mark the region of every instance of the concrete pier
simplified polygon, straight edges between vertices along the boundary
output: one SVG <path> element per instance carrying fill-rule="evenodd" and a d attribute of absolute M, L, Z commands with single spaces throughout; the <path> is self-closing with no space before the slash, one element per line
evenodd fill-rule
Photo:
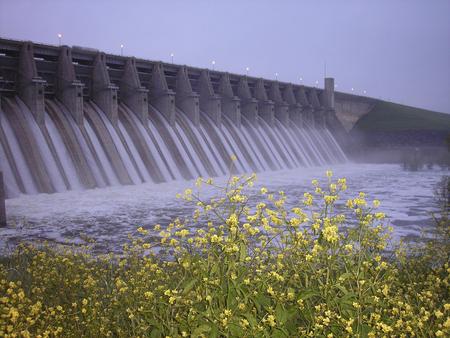
<path fill-rule="evenodd" d="M 84 86 L 76 77 L 75 69 L 73 63 L 72 56 L 72 52 L 70 48 L 66 46 L 62 46 L 59 54 L 58 63 L 58 74 L 56 86 L 56 96 L 66 107 L 71 113 L 77 124 L 81 125 L 83 122 L 84 113 L 83 112 L 83 88 Z"/>
<path fill-rule="evenodd" d="M 238 96 L 241 100 L 241 113 L 252 123 L 256 123 L 256 118 L 258 115 L 258 100 L 253 98 L 250 90 L 246 76 L 242 76 L 239 81 L 237 91 Z"/>
<path fill-rule="evenodd" d="M 214 93 L 213 87 L 211 83 L 209 71 L 207 70 L 202 70 L 200 76 L 199 81 L 200 107 L 202 111 L 207 113 L 212 118 L 216 125 L 220 127 L 221 123 L 221 100 L 219 96 Z"/>
<path fill-rule="evenodd" d="M 218 91 L 219 96 L 220 94 L 222 105 L 222 110 L 233 122 L 238 128 L 241 126 L 241 100 L 236 96 L 235 96 L 231 85 L 230 78 L 228 73 L 225 73 L 221 76 Z"/>
<path fill-rule="evenodd" d="M 314 118 L 315 126 L 321 127 L 325 127 L 326 125 L 325 110 L 320 101 L 319 97 L 315 88 L 311 88 L 308 92 L 308 98 L 314 110 Z"/>
<path fill-rule="evenodd" d="M 336 123 L 337 121 L 335 111 L 334 85 L 334 78 L 324 78 L 324 90 L 322 93 L 322 104 L 324 108 L 324 113 L 325 123 L 327 127 L 336 127 Z"/>
<path fill-rule="evenodd" d="M 98 53 L 95 59 L 92 77 L 93 84 L 92 85 L 92 96 L 94 101 L 107 116 L 114 125 L 117 124 L 118 116 L 118 103 L 117 92 L 119 88 L 115 85 L 111 83 L 106 64 L 106 60 L 105 53 Z"/>
<path fill-rule="evenodd" d="M 285 125 L 287 126 L 289 122 L 289 104 L 283 100 L 280 89 L 278 81 L 273 81 L 270 87 L 268 98 L 275 103 L 275 117 L 281 122 Z"/>
<path fill-rule="evenodd" d="M 3 179 L 3 174 L 0 170 L 0 227 L 6 227 L 6 205 L 5 207 L 6 194 Z"/>
<path fill-rule="evenodd" d="M 44 123 L 45 99 L 44 92 L 44 88 L 47 82 L 39 76 L 37 70 L 34 58 L 34 51 L 33 44 L 30 42 L 23 43 L 20 51 L 18 79 L 18 93 L 20 97 L 28 107 L 33 114 L 38 124 L 41 125 Z"/>
<path fill-rule="evenodd" d="M 295 123 L 300 127 L 302 126 L 302 105 L 298 102 L 297 101 L 294 93 L 292 84 L 287 84 L 284 89 L 283 92 L 283 99 L 288 105 L 288 109 L 289 119 Z"/>
<path fill-rule="evenodd" d="M 185 65 L 179 68 L 176 78 L 176 84 L 175 103 L 178 108 L 185 113 L 195 126 L 199 126 L 199 95 L 192 90 L 191 84 L 189 80 L 188 71 Z"/>
<path fill-rule="evenodd" d="M 265 84 L 263 79 L 257 79 L 254 91 L 254 96 L 258 101 L 258 115 L 264 119 L 270 126 L 273 126 L 274 122 L 275 113 L 274 102 L 268 99 L 267 93 L 265 88 Z"/>
<path fill-rule="evenodd" d="M 148 89 L 144 88 L 141 84 L 138 73 L 136 67 L 136 63 L 135 58 L 128 58 L 125 64 L 124 72 L 120 84 L 120 88 L 119 92 L 120 98 L 139 118 L 146 126 L 148 120 Z"/>
<path fill-rule="evenodd" d="M 303 121 L 311 126 L 314 126 L 314 110 L 307 97 L 305 87 L 303 86 L 299 86 L 294 92 L 297 102 L 301 104 L 302 108 L 301 115 L 302 113 L 302 121 Z"/>
<path fill-rule="evenodd" d="M 153 71 L 152 69 L 151 79 L 149 87 L 149 99 L 151 104 L 160 112 L 164 115 L 171 126 L 175 125 L 176 110 L 175 109 L 175 92 L 169 88 L 167 82 L 164 72 L 164 68 L 162 63 L 158 62 L 153 65 Z"/>

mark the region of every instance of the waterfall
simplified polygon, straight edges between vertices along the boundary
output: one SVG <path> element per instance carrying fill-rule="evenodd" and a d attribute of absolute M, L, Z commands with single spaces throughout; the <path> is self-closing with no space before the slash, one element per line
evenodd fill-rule
<path fill-rule="evenodd" d="M 233 173 L 246 173 L 339 163 L 347 160 L 344 153 L 330 131 L 325 128 L 312 127 L 305 124 L 299 125 L 290 120 L 286 123 L 276 120 L 271 126 L 260 116 L 252 123 L 242 114 L 240 126 L 236 126 L 228 116 L 222 115 L 222 124 L 218 126 L 206 112 L 200 112 L 200 123 L 196 126 L 185 113 L 177 108 L 174 126 L 170 125 L 166 117 L 153 106 L 149 105 L 149 119 L 144 121 L 123 103 L 119 104 L 118 117 L 114 122 L 96 105 L 90 101 L 84 103 L 84 120 L 77 123 L 68 110 L 58 100 L 46 99 L 44 121 L 40 126 L 31 112 L 19 98 L 4 98 L 0 115 L 0 169 L 4 174 L 7 198 L 13 198 L 23 194 L 62 192 L 75 189 L 84 189 L 114 185 L 139 184 L 146 182 L 153 184 L 175 180 L 193 179 L 199 176 L 209 177 L 229 174 L 232 155 L 238 158 L 233 164 Z"/>

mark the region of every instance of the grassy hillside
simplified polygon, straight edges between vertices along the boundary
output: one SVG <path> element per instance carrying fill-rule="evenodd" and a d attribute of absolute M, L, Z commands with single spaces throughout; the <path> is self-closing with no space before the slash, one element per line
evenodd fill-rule
<path fill-rule="evenodd" d="M 369 113 L 361 118 L 352 129 L 363 131 L 385 131 L 424 130 L 450 131 L 450 114 L 441 113 L 384 101 L 379 101 Z"/>

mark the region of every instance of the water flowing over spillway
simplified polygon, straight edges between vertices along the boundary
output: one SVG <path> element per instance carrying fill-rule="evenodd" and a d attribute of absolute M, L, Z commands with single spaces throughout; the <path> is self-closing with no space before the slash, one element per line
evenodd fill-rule
<path fill-rule="evenodd" d="M 219 127 L 207 113 L 200 112 L 200 125 L 194 125 L 185 113 L 177 109 L 175 123 L 172 127 L 161 112 L 150 106 L 149 119 L 143 122 L 125 104 L 119 104 L 117 123 L 113 124 L 95 103 L 89 101 L 84 103 L 84 120 L 82 124 L 77 124 L 65 107 L 59 101 L 47 99 L 45 103 L 45 118 L 42 124 L 37 123 L 32 113 L 19 98 L 2 98 L 2 109 L 0 113 L 0 169 L 4 174 L 7 197 L 12 198 L 24 194 L 49 193 L 109 186 L 137 184 L 144 182 L 156 183 L 205 177 L 223 176 L 229 173 L 232 155 L 237 156 L 232 173 L 257 172 L 341 163 L 346 161 L 345 155 L 329 130 L 321 127 L 312 127 L 304 124 L 300 126 L 293 122 L 283 123 L 278 120 L 271 126 L 259 116 L 254 123 L 242 116 L 242 124 L 239 128 L 226 116 L 222 115 L 222 123 Z"/>

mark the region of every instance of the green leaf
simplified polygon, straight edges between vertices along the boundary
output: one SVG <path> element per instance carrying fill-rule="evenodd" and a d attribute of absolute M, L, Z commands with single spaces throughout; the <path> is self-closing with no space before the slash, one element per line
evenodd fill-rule
<path fill-rule="evenodd" d="M 150 334 L 150 338 L 158 338 L 162 336 L 162 332 L 158 329 L 153 329 Z"/>
<path fill-rule="evenodd" d="M 248 321 L 251 327 L 253 328 L 257 326 L 257 321 L 253 315 L 250 313 L 248 312 L 244 314 L 245 317 Z"/>
<path fill-rule="evenodd" d="M 195 279 L 190 280 L 185 286 L 183 291 L 183 295 L 185 295 L 189 293 L 197 281 L 197 279 L 193 278 Z"/>
<path fill-rule="evenodd" d="M 318 291 L 314 290 L 305 290 L 303 293 L 302 291 L 299 298 L 305 300 L 306 300 L 315 296 L 320 296 L 320 293 Z"/>
<path fill-rule="evenodd" d="M 239 260 L 240 262 L 244 262 L 246 257 L 247 257 L 247 247 L 244 243 L 240 243 L 240 255 Z"/>
<path fill-rule="evenodd" d="M 275 309 L 275 313 L 277 321 L 280 325 L 284 325 L 284 324 L 288 318 L 288 312 L 280 305 L 282 304 L 277 304 L 276 308 Z"/>
<path fill-rule="evenodd" d="M 228 328 L 229 328 L 231 335 L 231 336 L 236 337 L 241 337 L 243 332 L 241 327 L 240 326 L 233 323 L 231 323 Z"/>
<path fill-rule="evenodd" d="M 267 307 L 269 306 L 271 302 L 269 298 L 261 294 L 259 294 L 255 299 L 257 303 L 260 307 Z"/>
<path fill-rule="evenodd" d="M 288 335 L 288 333 L 287 333 L 283 330 L 279 328 L 275 328 L 271 334 L 271 337 L 276 338 L 280 338 L 287 337 Z"/>
<path fill-rule="evenodd" d="M 348 272 L 344 273 L 339 276 L 339 279 L 345 280 L 349 279 L 353 279 L 354 278 L 352 273 Z"/>
<path fill-rule="evenodd" d="M 211 331 L 211 327 L 207 324 L 203 324 L 199 326 L 192 332 L 191 336 L 193 337 L 197 337 L 203 334 L 203 333 L 207 333 L 207 332 Z"/>

